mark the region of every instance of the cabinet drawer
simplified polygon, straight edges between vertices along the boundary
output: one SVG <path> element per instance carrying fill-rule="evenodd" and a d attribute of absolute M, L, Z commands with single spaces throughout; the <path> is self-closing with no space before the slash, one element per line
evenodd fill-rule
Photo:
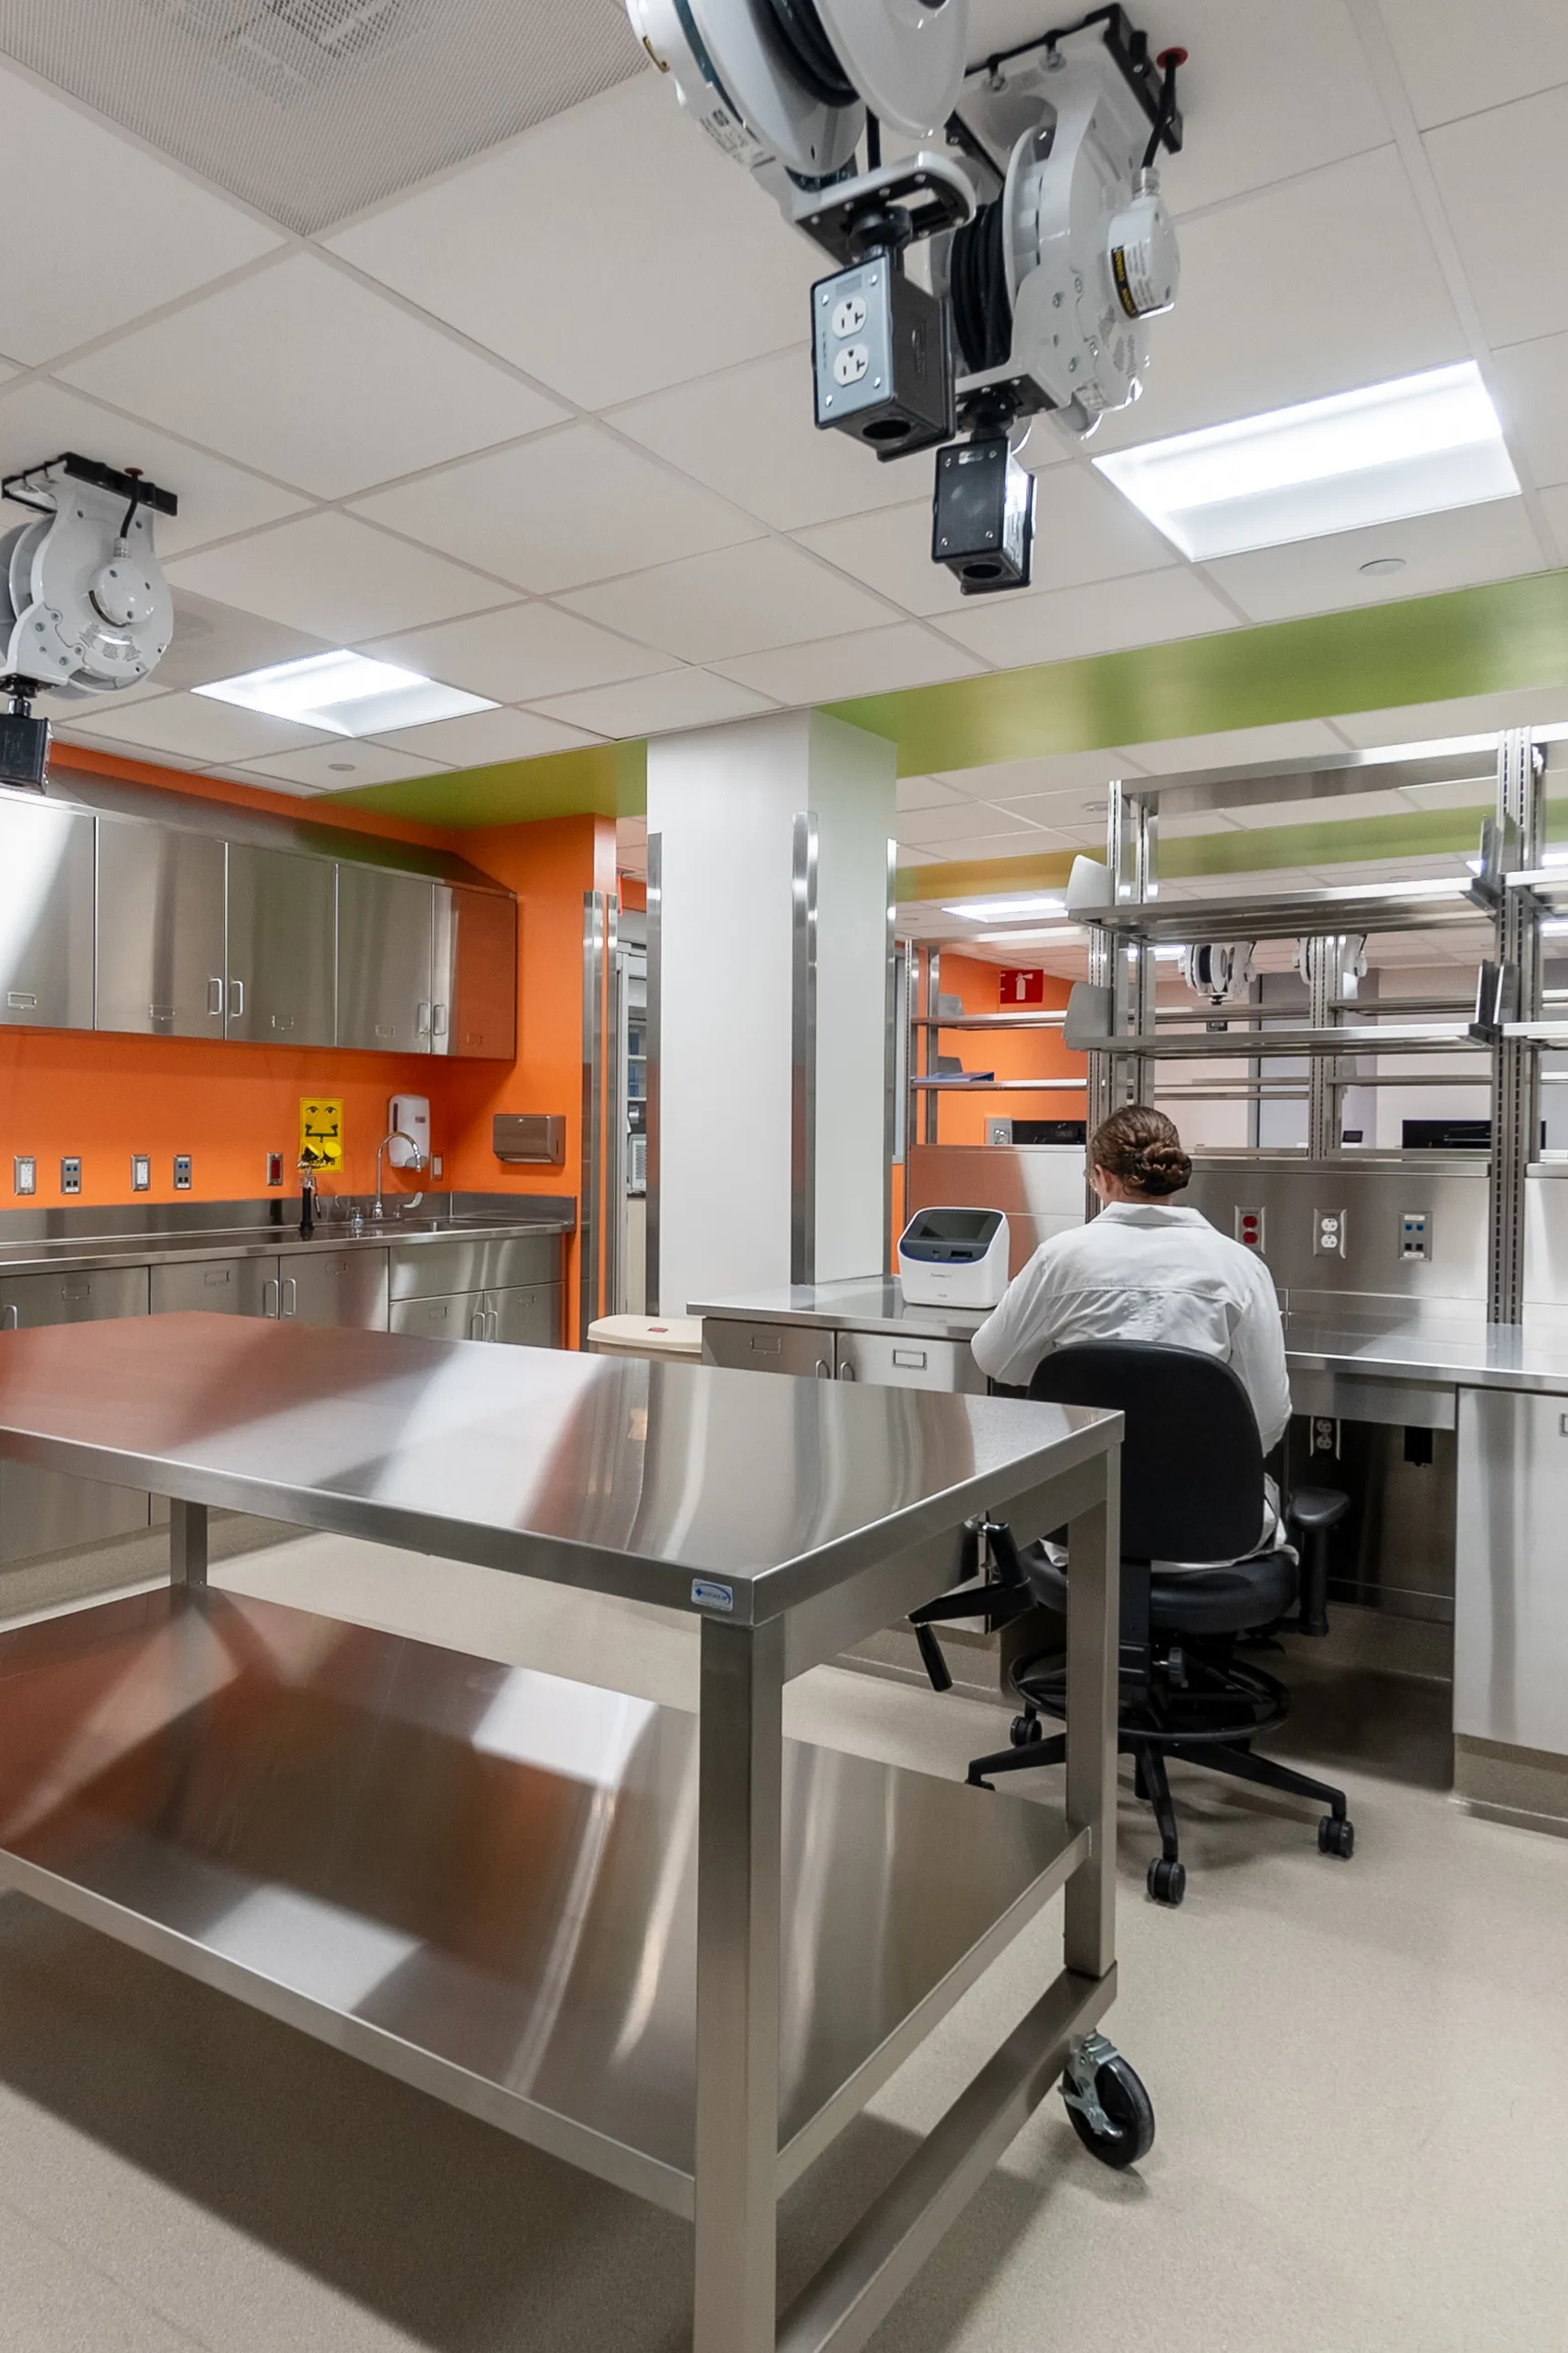
<path fill-rule="evenodd" d="M 482 1315 L 478 1293 L 394 1300 L 391 1306 L 389 1328 L 392 1331 L 450 1341 L 474 1339 L 483 1336 L 478 1328 Z"/>
<path fill-rule="evenodd" d="M 259 1316 L 275 1312 L 278 1264 L 276 1257 L 237 1258 L 154 1265 L 150 1270 L 151 1310 L 155 1314 L 192 1310 Z"/>
<path fill-rule="evenodd" d="M 892 1334 L 839 1331 L 837 1339 L 837 1376 L 876 1384 L 912 1387 L 969 1394 L 985 1394 L 986 1383 L 967 1343 L 925 1338 L 904 1338 Z"/>
<path fill-rule="evenodd" d="M 712 1364 L 804 1377 L 832 1378 L 834 1371 L 834 1335 L 831 1329 L 817 1329 L 778 1323 L 748 1323 L 711 1316 L 705 1319 L 703 1330 L 703 1361 Z"/>
<path fill-rule="evenodd" d="M 148 1314 L 149 1309 L 149 1275 L 145 1266 L 56 1274 L 29 1275 L 0 1282 L 0 1328 L 15 1329 Z"/>
<path fill-rule="evenodd" d="M 428 1243 L 392 1244 L 389 1290 L 393 1300 L 418 1298 L 450 1297 L 474 1291 L 559 1283 L 561 1271 L 561 1235 L 553 1233 L 506 1236 L 481 1234 Z"/>

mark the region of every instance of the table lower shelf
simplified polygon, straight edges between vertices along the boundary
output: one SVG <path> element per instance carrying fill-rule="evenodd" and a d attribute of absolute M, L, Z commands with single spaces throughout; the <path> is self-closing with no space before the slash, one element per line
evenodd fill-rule
<path fill-rule="evenodd" d="M 697 1719 L 654 1703 L 249 1598 L 172 1589 L 106 1604 L 0 1636 L 0 1880 L 673 2211 L 692 2212 L 695 2100 Z M 785 1754 L 779 2188 L 805 2168 L 1083 1859 L 1087 1843 L 1055 1810 L 791 1741 Z"/>

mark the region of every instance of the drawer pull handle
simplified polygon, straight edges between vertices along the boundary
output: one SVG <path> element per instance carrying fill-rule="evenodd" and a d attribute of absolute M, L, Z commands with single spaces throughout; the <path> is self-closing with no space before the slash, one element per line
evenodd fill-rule
<path fill-rule="evenodd" d="M 926 1351 L 910 1349 L 901 1349 L 895 1347 L 892 1355 L 893 1366 L 909 1369 L 927 1369 L 927 1356 Z"/>
<path fill-rule="evenodd" d="M 38 1002 L 36 993 L 23 991 L 12 991 L 7 992 L 7 1006 L 14 1009 L 29 1010 L 36 1009 Z"/>
<path fill-rule="evenodd" d="M 749 1341 L 749 1349 L 755 1353 L 777 1355 L 781 1353 L 782 1344 L 781 1338 L 771 1338 L 766 1339 L 753 1335 Z"/>

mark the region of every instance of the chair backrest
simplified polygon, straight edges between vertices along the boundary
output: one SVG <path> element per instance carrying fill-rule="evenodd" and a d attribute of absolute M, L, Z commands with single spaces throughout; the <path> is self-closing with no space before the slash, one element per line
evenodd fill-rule
<path fill-rule="evenodd" d="M 1244 1558 L 1257 1544 L 1265 1518 L 1264 1461 L 1259 1434 L 1249 1397 L 1232 1367 L 1212 1355 L 1184 1348 L 1109 1341 L 1072 1344 L 1044 1357 L 1028 1387 L 1031 1398 L 1120 1410 L 1127 1418 L 1122 1457 L 1121 1553 L 1128 1561 L 1222 1562 Z"/>

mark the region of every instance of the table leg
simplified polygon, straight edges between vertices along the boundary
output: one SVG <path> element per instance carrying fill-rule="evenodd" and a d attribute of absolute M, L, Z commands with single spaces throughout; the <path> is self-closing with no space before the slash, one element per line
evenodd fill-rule
<path fill-rule="evenodd" d="M 755 1630 L 705 1619 L 702 1630 L 698 1891 L 694 2353 L 775 2353 L 776 2276 L 783 1648 L 780 1623 Z"/>
<path fill-rule="evenodd" d="M 171 1584 L 189 1587 L 205 1587 L 207 1583 L 207 1547 L 208 1536 L 207 1506 L 176 1498 L 171 1499 L 169 1540 Z"/>
<path fill-rule="evenodd" d="M 1067 1691 L 1065 1810 L 1069 1825 L 1091 1827 L 1091 1854 L 1067 1881 L 1065 1899 L 1065 1958 L 1067 1968 L 1097 1978 L 1113 1966 L 1117 1828 L 1117 1726 L 1118 1694 L 1119 1546 L 1119 1447 L 1104 1457 L 1108 1491 L 1104 1501 L 1071 1521 L 1068 1531 Z"/>

